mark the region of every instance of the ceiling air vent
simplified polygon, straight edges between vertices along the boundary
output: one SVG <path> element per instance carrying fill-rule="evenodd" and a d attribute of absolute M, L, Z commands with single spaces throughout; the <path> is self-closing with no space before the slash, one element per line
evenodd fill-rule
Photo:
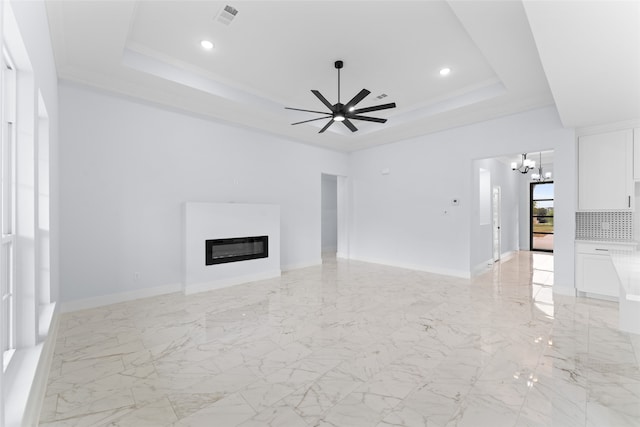
<path fill-rule="evenodd" d="M 222 23 L 227 26 L 230 25 L 233 20 L 236 16 L 238 12 L 238 10 L 231 6 L 227 5 L 220 11 L 216 18 L 217 21 Z"/>
<path fill-rule="evenodd" d="M 383 93 L 379 95 L 375 98 L 378 99 L 382 99 L 388 96 L 387 94 Z"/>

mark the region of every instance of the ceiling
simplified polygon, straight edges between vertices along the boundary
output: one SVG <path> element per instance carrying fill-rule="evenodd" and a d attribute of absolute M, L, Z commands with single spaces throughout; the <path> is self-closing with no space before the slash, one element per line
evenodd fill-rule
<path fill-rule="evenodd" d="M 395 1 L 135 1 L 47 0 L 47 11 L 59 79 L 77 82 L 214 119 L 267 132 L 296 141 L 348 152 L 554 104 L 565 127 L 584 127 L 640 118 L 640 3 L 607 1 Z M 323 134 L 317 132 L 327 122 L 323 120 L 292 126 L 293 122 L 317 118 L 318 114 L 286 110 L 284 106 L 322 111 L 326 108 L 309 90 L 318 89 L 332 104 L 338 101 L 335 60 L 345 61 L 341 74 L 341 100 L 344 104 L 364 87 L 372 92 L 357 107 L 395 102 L 398 108 L 366 114 L 388 119 L 387 124 L 353 121 L 359 130 L 353 134 L 343 124 L 335 123 Z M 230 23 L 218 19 L 227 4 L 239 11 Z M 214 43 L 215 48 L 207 52 L 199 44 L 204 38 Z M 438 72 L 445 66 L 452 70 L 447 77 Z"/>

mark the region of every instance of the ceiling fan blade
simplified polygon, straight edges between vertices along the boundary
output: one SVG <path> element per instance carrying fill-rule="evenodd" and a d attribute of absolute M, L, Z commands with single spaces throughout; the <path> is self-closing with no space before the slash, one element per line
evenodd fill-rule
<path fill-rule="evenodd" d="M 316 113 L 330 115 L 332 115 L 332 113 L 328 112 L 324 112 L 313 110 L 301 109 L 289 107 L 285 107 L 285 109 L 307 112 Z"/>
<path fill-rule="evenodd" d="M 333 105 L 317 90 L 311 90 L 312 93 L 328 108 L 333 112 Z"/>
<path fill-rule="evenodd" d="M 323 120 L 329 117 L 321 117 L 319 118 L 311 119 L 303 121 L 296 122 L 291 124 L 292 125 L 296 125 L 305 123 L 319 120 Z"/>
<path fill-rule="evenodd" d="M 345 118 L 345 120 L 343 120 L 343 122 L 347 128 L 349 128 L 352 132 L 356 132 L 358 129 L 354 126 L 352 122 Z"/>
<path fill-rule="evenodd" d="M 386 123 L 387 119 L 366 116 L 354 115 L 348 115 L 349 119 L 353 119 L 367 121 L 379 123 Z"/>
<path fill-rule="evenodd" d="M 384 104 L 376 106 L 368 107 L 363 108 L 352 111 L 353 114 L 356 114 L 368 112 L 393 108 L 397 107 L 395 103 L 387 103 L 389 104 Z"/>
<path fill-rule="evenodd" d="M 322 133 L 328 129 L 334 122 L 333 118 L 318 132 L 321 133 Z"/>
<path fill-rule="evenodd" d="M 345 105 L 347 109 L 354 106 L 364 99 L 371 92 L 365 89 L 362 89 L 360 92 Z"/>

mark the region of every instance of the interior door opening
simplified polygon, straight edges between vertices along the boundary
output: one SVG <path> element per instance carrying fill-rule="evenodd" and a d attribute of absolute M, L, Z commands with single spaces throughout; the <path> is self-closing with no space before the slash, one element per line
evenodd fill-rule
<path fill-rule="evenodd" d="M 349 204 L 348 177 L 344 176 L 327 174 L 321 174 L 321 255 L 323 259 L 349 258 L 349 223 L 348 219 L 349 211 Z"/>
<path fill-rule="evenodd" d="M 321 183 L 321 254 L 323 259 L 336 257 L 338 245 L 338 183 L 337 176 L 333 175 L 322 174 Z"/>
<path fill-rule="evenodd" d="M 494 186 L 492 192 L 492 212 L 493 244 L 493 261 L 496 262 L 500 261 L 501 257 L 501 186 Z"/>

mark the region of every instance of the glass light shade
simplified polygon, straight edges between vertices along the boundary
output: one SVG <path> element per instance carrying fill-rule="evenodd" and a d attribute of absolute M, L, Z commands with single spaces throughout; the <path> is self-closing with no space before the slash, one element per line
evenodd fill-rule
<path fill-rule="evenodd" d="M 517 168 L 517 162 L 512 162 L 511 165 L 512 170 L 516 170 Z"/>
<path fill-rule="evenodd" d="M 333 119 L 335 120 L 333 121 L 341 122 L 345 120 L 345 117 L 342 115 L 335 115 Z"/>
<path fill-rule="evenodd" d="M 540 175 L 539 174 L 535 174 L 535 173 L 531 175 L 531 178 L 534 180 L 536 180 L 540 178 Z"/>
<path fill-rule="evenodd" d="M 546 179 L 550 179 L 552 177 L 552 173 L 550 172 L 546 172 L 544 176 L 545 176 Z"/>

